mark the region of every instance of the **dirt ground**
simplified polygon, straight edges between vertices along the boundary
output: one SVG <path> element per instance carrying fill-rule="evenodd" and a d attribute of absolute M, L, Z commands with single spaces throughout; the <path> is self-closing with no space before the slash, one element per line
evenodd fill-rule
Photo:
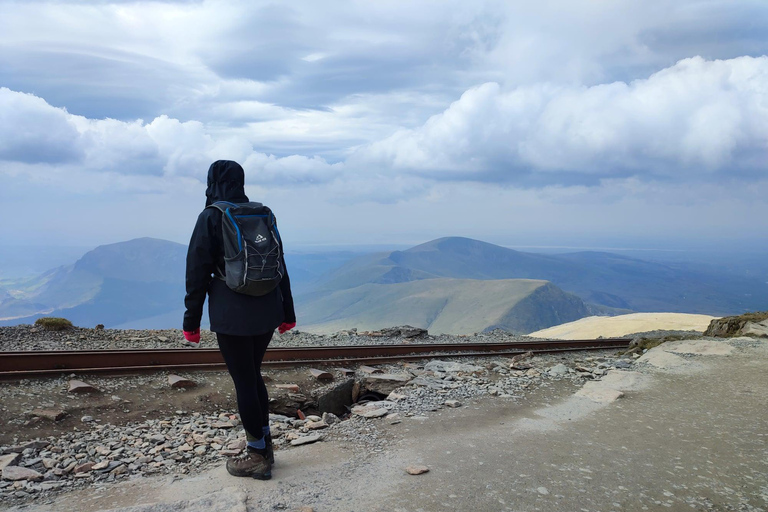
<path fill-rule="evenodd" d="M 741 347 L 729 355 L 698 355 L 678 346 L 681 359 L 673 366 L 639 368 L 642 384 L 626 388 L 624 397 L 614 402 L 599 403 L 574 395 L 573 385 L 559 385 L 542 389 L 520 404 L 489 398 L 471 400 L 458 409 L 444 409 L 423 417 L 405 418 L 397 425 L 377 424 L 394 436 L 389 450 L 361 455 L 335 442 L 324 442 L 281 453 L 269 482 L 231 478 L 221 466 L 191 477 L 164 477 L 144 478 L 107 487 L 75 491 L 47 506 L 30 506 L 24 510 L 94 511 L 123 506 L 146 504 L 135 511 L 196 510 L 252 511 L 293 509 L 309 505 L 316 511 L 390 511 L 407 512 L 452 510 L 501 511 L 627 511 L 643 510 L 768 511 L 768 342 Z M 415 463 L 428 465 L 430 472 L 417 476 L 407 475 L 403 468 Z"/>
<path fill-rule="evenodd" d="M 76 395 L 67 392 L 70 375 L 55 379 L 46 378 L 17 381 L 0 381 L 0 424 L 9 426 L 0 430 L 0 445 L 8 445 L 31 439 L 60 435 L 82 426 L 81 417 L 88 415 L 100 422 L 118 425 L 150 419 L 166 419 L 179 410 L 208 414 L 237 411 L 234 387 L 227 371 L 207 371 L 203 372 L 178 372 L 177 374 L 194 380 L 198 385 L 188 389 L 176 389 L 169 387 L 167 379 L 169 372 L 163 372 L 134 376 L 120 376 L 76 375 L 76 379 L 85 381 L 99 389 L 99 393 Z M 285 392 L 276 389 L 275 384 L 298 384 L 302 393 L 307 394 L 321 384 L 308 374 L 308 368 L 271 368 L 264 373 L 271 396 L 276 397 Z M 38 409 L 63 410 L 67 415 L 58 421 L 37 417 L 32 412 Z M 318 367 L 334 373 L 334 367 Z"/>

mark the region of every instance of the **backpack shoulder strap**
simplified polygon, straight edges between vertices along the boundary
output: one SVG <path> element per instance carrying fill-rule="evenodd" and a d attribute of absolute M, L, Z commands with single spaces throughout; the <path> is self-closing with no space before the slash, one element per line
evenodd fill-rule
<path fill-rule="evenodd" d="M 226 201 L 218 201 L 206 207 L 207 208 L 215 208 L 219 210 L 223 213 L 228 209 L 233 208 L 243 207 L 256 208 L 266 208 L 263 204 L 258 202 L 238 203 L 234 203 Z"/>

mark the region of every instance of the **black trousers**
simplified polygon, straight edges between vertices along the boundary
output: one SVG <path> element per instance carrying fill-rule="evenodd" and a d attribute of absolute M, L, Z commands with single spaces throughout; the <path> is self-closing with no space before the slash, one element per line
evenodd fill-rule
<path fill-rule="evenodd" d="M 252 336 L 237 336 L 217 333 L 217 339 L 219 347 L 235 386 L 239 413 L 249 441 L 260 440 L 263 436 L 262 428 L 269 425 L 268 395 L 266 387 L 261 374 L 261 365 L 266 350 L 273 336 L 273 331 L 268 333 Z"/>

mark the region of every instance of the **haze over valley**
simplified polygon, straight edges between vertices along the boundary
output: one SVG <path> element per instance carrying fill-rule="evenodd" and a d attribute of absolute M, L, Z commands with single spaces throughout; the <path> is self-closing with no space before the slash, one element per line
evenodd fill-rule
<path fill-rule="evenodd" d="M 437 333 L 468 334 L 497 328 L 524 334 L 593 315 L 612 315 L 634 312 L 678 312 L 720 316 L 761 309 L 768 301 L 768 283 L 758 266 L 739 267 L 730 273 L 693 262 L 660 263 L 608 252 L 588 251 L 544 254 L 511 249 L 468 238 L 445 237 L 403 250 L 380 252 L 337 251 L 289 252 L 286 257 L 296 301 L 300 329 L 323 332 L 354 328 L 368 330 L 407 324 Z M 101 246 L 82 255 L 74 264 L 61 266 L 32 277 L 0 280 L 0 325 L 31 323 L 42 315 L 64 316 L 80 326 L 104 325 L 111 328 L 178 328 L 183 312 L 185 245 L 157 239 L 145 238 Z"/>

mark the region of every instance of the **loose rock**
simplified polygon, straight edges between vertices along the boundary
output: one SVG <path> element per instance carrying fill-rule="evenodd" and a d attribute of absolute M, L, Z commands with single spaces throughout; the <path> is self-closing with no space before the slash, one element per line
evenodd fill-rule
<path fill-rule="evenodd" d="M 77 380 L 70 380 L 68 390 L 69 393 L 92 393 L 99 392 L 97 388 L 85 382 Z"/>
<path fill-rule="evenodd" d="M 411 465 L 407 467 L 406 468 L 405 470 L 408 474 L 413 475 L 417 475 L 424 474 L 430 471 L 428 467 L 423 465 Z"/>

